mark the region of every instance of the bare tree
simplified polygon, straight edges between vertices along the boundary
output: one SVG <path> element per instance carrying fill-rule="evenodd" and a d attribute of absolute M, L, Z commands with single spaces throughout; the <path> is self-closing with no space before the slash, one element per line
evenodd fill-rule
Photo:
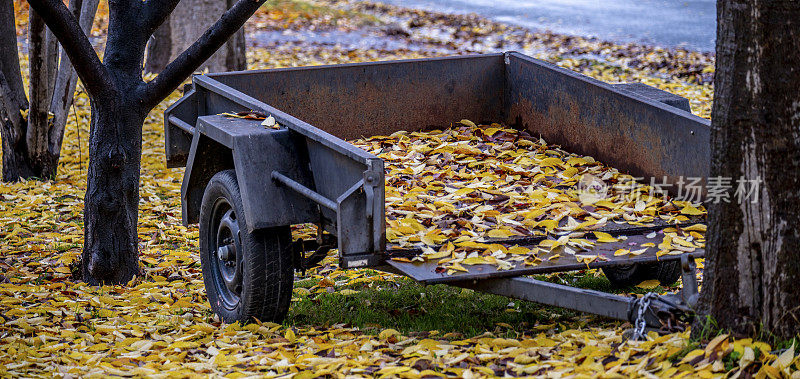
<path fill-rule="evenodd" d="M 216 21 L 218 17 L 234 4 L 235 0 L 182 0 L 167 19 L 155 32 L 148 45 L 145 67 L 145 72 L 157 73 L 164 69 L 168 63 L 189 46 L 210 26 Z M 208 68 L 211 72 L 246 70 L 246 48 L 244 28 L 242 28 L 231 37 L 222 49 L 218 50 L 215 54 L 200 66 L 199 69 Z M 197 12 L 200 8 L 203 12 Z"/>
<path fill-rule="evenodd" d="M 709 231 L 708 250 L 701 304 L 722 328 L 749 335 L 766 332 L 780 338 L 792 338 L 800 334 L 800 1 L 749 1 L 717 0 L 718 15 L 715 96 L 712 117 L 712 177 L 731 178 L 730 202 L 721 201 L 709 205 Z"/>
<path fill-rule="evenodd" d="M 26 98 L 20 67 L 16 34 L 13 0 L 0 0 L 0 47 L 5 52 L 0 58 L 0 111 L 3 157 L 3 181 L 14 181 L 24 178 L 51 178 L 55 176 L 66 124 L 68 111 L 72 103 L 78 77 L 65 53 L 61 50 L 55 37 L 45 26 L 43 19 L 31 9 L 29 19 L 29 89 L 30 99 Z M 87 34 L 93 23 L 99 0 L 76 0 L 70 2 L 68 12 L 76 18 L 83 33 Z"/>
<path fill-rule="evenodd" d="M 81 262 L 84 281 L 91 283 L 126 283 L 139 273 L 137 228 L 142 134 L 142 125 L 147 114 L 166 97 L 231 37 L 266 0 L 239 0 L 195 42 L 164 68 L 156 78 L 149 82 L 144 82 L 142 76 L 144 56 L 148 40 L 178 4 L 179 0 L 109 0 L 109 23 L 104 58 L 102 63 L 79 25 L 78 20 L 60 0 L 29 0 L 29 4 L 41 17 L 64 47 L 88 93 L 92 106 L 89 156 L 88 179 L 84 211 L 84 231 L 85 239 Z"/>

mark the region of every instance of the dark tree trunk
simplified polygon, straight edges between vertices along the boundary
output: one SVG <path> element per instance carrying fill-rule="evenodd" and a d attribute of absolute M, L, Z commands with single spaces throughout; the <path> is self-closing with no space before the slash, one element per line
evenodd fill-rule
<path fill-rule="evenodd" d="M 14 127 L 7 122 L 4 122 L 3 129 L 2 143 L 3 155 L 3 181 L 10 182 L 19 181 L 20 179 L 37 177 L 37 173 L 34 168 L 30 166 L 31 163 L 28 157 L 27 151 L 20 148 L 25 146 L 15 145 L 12 139 L 5 137 L 11 134 L 4 131 Z"/>
<path fill-rule="evenodd" d="M 247 69 L 246 52 L 246 34 L 245 29 L 243 26 L 231 37 L 225 45 L 225 69 L 228 71 L 238 71 Z M 230 8 L 235 4 L 235 0 L 227 0 L 227 7 Z"/>
<path fill-rule="evenodd" d="M 171 24 L 168 19 L 156 30 L 148 43 L 147 56 L 145 67 L 145 72 L 152 73 L 158 73 L 162 71 L 172 59 L 173 52 Z"/>
<path fill-rule="evenodd" d="M 91 284 L 125 284 L 138 274 L 138 240 L 137 231 L 141 145 L 141 128 L 145 116 L 138 111 L 139 107 L 123 95 L 105 97 L 99 101 L 92 101 L 92 116 L 89 149 L 90 159 L 88 169 L 84 214 L 84 230 L 85 242 L 82 257 L 82 270 L 84 280 Z"/>
<path fill-rule="evenodd" d="M 67 118 L 67 111 L 71 105 L 77 80 L 77 76 L 65 54 L 59 62 L 59 48 L 55 35 L 46 28 L 44 20 L 32 10 L 29 19 L 29 85 L 30 103 L 27 98 L 23 86 L 18 55 L 11 53 L 17 50 L 13 5 L 11 1 L 0 1 L 0 46 L 6 54 L 0 55 L 0 114 L 3 156 L 3 181 L 16 181 L 22 179 L 49 179 L 55 177 Z M 85 32 L 91 27 L 99 0 L 72 0 L 68 6 Z M 21 112 L 27 112 L 27 117 L 23 117 Z"/>
<path fill-rule="evenodd" d="M 715 95 L 712 117 L 712 155 L 711 177 L 733 177 L 730 201 L 709 204 L 708 251 L 701 302 L 702 309 L 713 317 L 721 328 L 745 335 L 752 335 L 764 331 L 785 339 L 795 337 L 800 331 L 800 4 L 796 1 L 765 1 L 759 2 L 718 0 L 717 6 L 718 16 Z M 738 179 L 751 180 L 743 185 L 746 190 L 758 188 L 748 199 L 736 193 Z"/>
<path fill-rule="evenodd" d="M 26 156 L 27 152 L 23 150 L 26 124 L 20 112 L 28 108 L 28 104 L 21 75 L 18 55 L 10 51 L 16 52 L 17 46 L 13 3 L 9 1 L 0 1 L 0 44 L 7 52 L 0 55 L 0 136 L 2 140 L 3 162 L 2 176 L 4 181 L 15 181 L 33 174 L 32 168 L 27 164 Z"/>

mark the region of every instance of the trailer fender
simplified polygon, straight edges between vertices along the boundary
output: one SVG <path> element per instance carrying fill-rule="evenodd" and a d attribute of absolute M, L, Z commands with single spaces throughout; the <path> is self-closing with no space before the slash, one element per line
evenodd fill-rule
<path fill-rule="evenodd" d="M 184 225 L 198 223 L 201 203 L 206 186 L 212 176 L 221 171 L 234 168 L 233 155 L 231 149 L 195 130 L 190 148 L 185 170 L 181 192 L 182 213 Z"/>

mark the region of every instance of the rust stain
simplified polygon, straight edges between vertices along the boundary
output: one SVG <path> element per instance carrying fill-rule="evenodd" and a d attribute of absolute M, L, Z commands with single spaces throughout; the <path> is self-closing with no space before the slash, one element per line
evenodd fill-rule
<path fill-rule="evenodd" d="M 234 87 L 299 119 L 343 139 L 350 139 L 378 135 L 387 135 L 401 130 L 414 131 L 435 127 L 440 128 L 465 118 L 478 122 L 496 122 L 502 119 L 503 80 L 499 57 L 497 63 L 493 60 L 468 61 L 458 60 L 375 66 L 335 67 L 320 71 L 262 72 L 252 81 L 237 81 Z"/>
<path fill-rule="evenodd" d="M 552 101 L 544 113 L 537 111 L 531 102 L 520 95 L 521 100 L 511 105 L 508 119 L 534 135 L 541 135 L 547 142 L 560 145 L 569 151 L 591 156 L 608 165 L 635 176 L 652 177 L 660 178 L 669 174 L 661 159 L 670 152 L 665 151 L 661 135 L 647 126 L 636 122 L 623 113 L 614 110 L 613 105 L 602 99 L 589 106 L 603 108 L 606 113 L 613 112 L 606 117 L 617 122 L 613 125 L 602 125 L 583 119 L 581 109 L 576 100 L 568 94 L 559 93 L 558 101 Z"/>

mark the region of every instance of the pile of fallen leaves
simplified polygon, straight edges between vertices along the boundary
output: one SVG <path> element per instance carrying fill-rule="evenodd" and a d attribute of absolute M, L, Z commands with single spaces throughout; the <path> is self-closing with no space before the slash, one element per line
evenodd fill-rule
<path fill-rule="evenodd" d="M 180 187 L 183 170 L 164 167 L 163 110 L 179 96 L 178 92 L 152 112 L 144 124 L 139 231 L 142 276 L 127 286 L 90 287 L 71 278 L 83 244 L 82 217 L 88 155 L 89 102 L 81 92 L 68 124 L 57 179 L 47 182 L 25 181 L 0 186 L 0 377 L 138 375 L 142 376 L 175 375 L 275 376 L 294 374 L 295 378 L 331 375 L 420 377 L 425 376 L 593 376 L 628 377 L 677 376 L 698 377 L 726 376 L 797 377 L 800 364 L 794 347 L 783 349 L 750 340 L 719 337 L 702 346 L 690 341 L 687 333 L 655 336 L 644 342 L 622 341 L 622 327 L 603 328 L 545 324 L 518 331 L 519 339 L 502 338 L 489 332 L 467 339 L 427 331 L 426 336 L 386 329 L 371 333 L 330 319 L 331 326 L 258 324 L 222 325 L 210 311 L 200 273 L 196 226 L 183 227 L 180 220 Z M 611 169 L 532 139 L 514 150 L 533 164 L 504 154 L 501 143 L 482 141 L 488 128 L 462 142 L 467 150 L 487 148 L 497 153 L 494 171 L 541 165 L 542 180 L 523 185 L 523 193 L 514 191 L 504 204 L 546 199 L 532 194 L 560 190 L 577 175 L 563 175 L 567 169 L 598 170 L 594 176 L 613 184 L 630 182 L 620 173 L 602 179 Z M 503 210 L 523 219 L 501 219 L 482 210 L 484 217 L 471 223 L 474 229 L 451 228 L 456 241 L 461 235 L 482 236 L 497 229 L 512 233 L 559 233 L 572 217 L 579 225 L 590 218 L 644 223 L 647 217 L 678 217 L 686 205 L 668 211 L 648 202 L 638 211 L 635 203 L 613 200 L 611 205 L 565 214 L 557 224 L 526 224 L 524 211 L 512 207 Z M 343 62 L 431 55 L 427 52 L 349 50 L 336 47 L 295 47 L 285 50 L 252 49 L 248 54 L 252 68 Z M 691 98 L 693 107 L 707 115 L 711 88 L 577 58 L 553 59 L 558 63 L 607 81 L 640 80 Z M 412 148 L 398 151 L 387 150 L 387 165 L 400 172 L 399 159 L 410 159 L 427 170 L 434 139 L 447 137 L 427 133 L 414 138 L 411 134 L 393 136 Z M 411 190 L 429 184 L 423 181 L 403 186 L 404 174 L 399 172 L 389 178 L 393 193 L 391 210 L 421 204 L 432 220 L 440 206 L 423 191 Z M 393 276 L 366 271 L 342 271 L 330 262 L 324 268 L 310 271 L 305 280 L 318 281 L 320 286 L 335 291 L 333 284 L 393 280 Z M 473 199 L 471 211 L 493 203 L 497 189 L 506 188 L 492 176 L 464 197 Z M 418 243 L 429 234 L 420 230 L 410 232 L 398 226 L 405 214 L 389 212 L 398 224 L 395 242 Z M 546 200 L 564 210 L 580 205 L 566 193 Z M 443 183 L 438 191 L 447 196 L 445 181 L 462 175 L 460 168 L 435 179 Z M 542 167 L 541 160 L 558 157 L 562 164 Z M 500 128 L 489 136 L 514 136 L 514 132 Z M 302 298 L 310 290 L 297 287 L 294 294 Z M 430 162 L 431 169 L 447 172 L 445 168 Z M 416 148 L 419 155 L 405 156 Z M 456 208 L 458 201 L 444 201 Z M 428 232 L 433 224 L 421 225 Z"/>
<path fill-rule="evenodd" d="M 386 171 L 386 233 L 388 242 L 401 247 L 425 244 L 424 254 L 412 260 L 438 260 L 448 272 L 466 271 L 462 265 L 490 264 L 502 269 L 509 269 L 519 263 L 530 266 L 568 254 L 585 263 L 608 258 L 602 255 L 581 253 L 597 244 L 621 241 L 625 236 L 614 237 L 598 229 L 624 225 L 651 226 L 657 221 L 669 224 L 682 223 L 705 213 L 701 205 L 682 201 L 670 201 L 652 188 L 589 157 L 567 152 L 527 133 L 496 124 L 479 126 L 468 120 L 463 120 L 449 129 L 420 132 L 398 132 L 388 136 L 375 136 L 359 140 L 353 143 L 383 159 Z M 657 255 L 677 255 L 704 247 L 704 224 L 682 229 L 672 228 L 647 236 L 652 240 L 639 245 L 631 242 L 628 249 L 619 249 L 614 255 L 638 256 L 650 248 L 657 249 Z M 548 236 L 534 247 L 507 246 L 489 241 L 524 236 Z M 440 245 L 438 251 L 430 248 Z"/>

